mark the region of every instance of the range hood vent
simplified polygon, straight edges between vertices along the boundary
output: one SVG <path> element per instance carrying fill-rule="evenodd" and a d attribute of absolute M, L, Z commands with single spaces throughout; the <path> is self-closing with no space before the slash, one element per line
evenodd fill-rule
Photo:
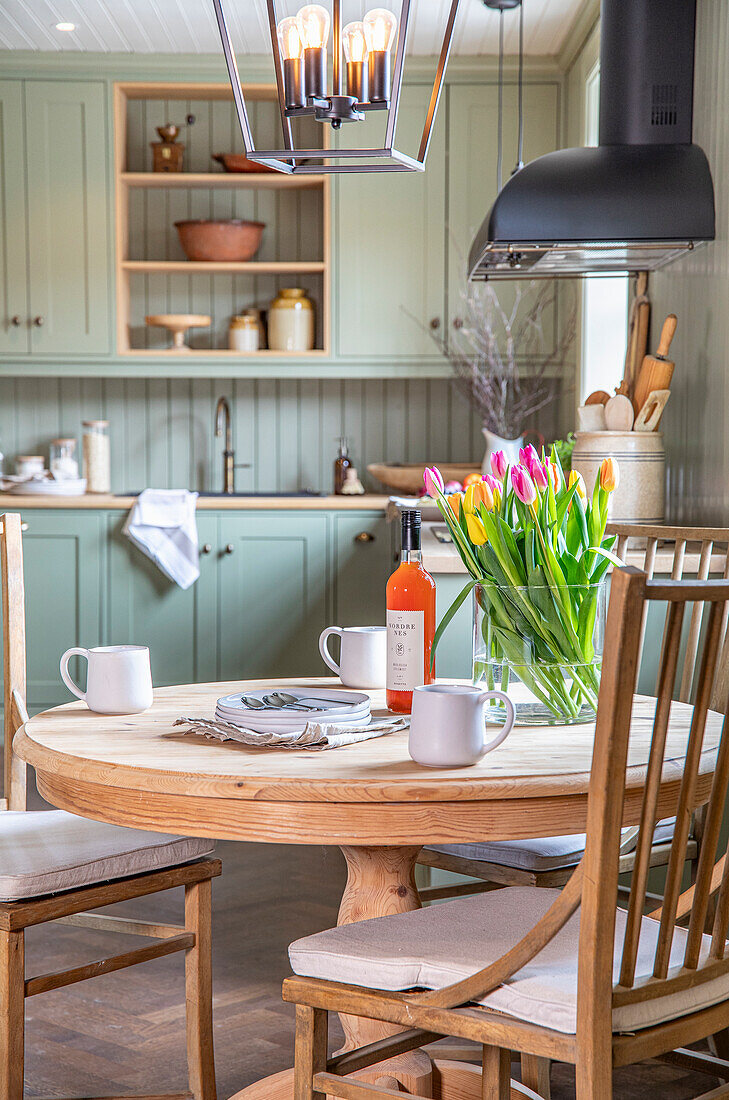
<path fill-rule="evenodd" d="M 469 258 L 469 278 L 542 277 L 609 274 L 661 268 L 715 235 L 714 192 L 708 161 L 702 149 L 692 143 L 693 82 L 696 0 L 602 0 L 600 146 L 561 150 L 538 158 L 525 166 L 504 185 L 474 241 Z"/>

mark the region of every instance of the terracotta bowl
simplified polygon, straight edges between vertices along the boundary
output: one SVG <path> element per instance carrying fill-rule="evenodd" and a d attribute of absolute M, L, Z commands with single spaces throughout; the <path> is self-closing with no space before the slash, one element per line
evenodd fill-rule
<path fill-rule="evenodd" d="M 175 222 L 182 247 L 188 260 L 210 262 L 243 262 L 251 260 L 260 246 L 265 223 L 235 219 L 218 221 L 212 220 L 192 220 Z"/>
<path fill-rule="evenodd" d="M 247 158 L 244 154 L 220 153 L 212 155 L 212 159 L 221 164 L 226 172 L 231 173 L 269 173 L 277 171 L 268 165 L 260 164 Z"/>

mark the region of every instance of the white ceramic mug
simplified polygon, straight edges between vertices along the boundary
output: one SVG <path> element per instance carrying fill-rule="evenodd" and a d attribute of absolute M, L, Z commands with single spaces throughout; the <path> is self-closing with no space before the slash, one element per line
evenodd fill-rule
<path fill-rule="evenodd" d="M 515 717 L 514 707 L 507 695 L 500 691 L 482 691 L 477 686 L 448 684 L 430 684 L 416 687 L 413 692 L 409 744 L 410 755 L 419 764 L 431 767 L 451 767 L 472 765 L 503 742 L 513 728 Z M 492 741 L 485 741 L 485 705 L 491 699 L 500 699 L 506 710 L 506 722 Z"/>
<path fill-rule="evenodd" d="M 87 649 L 77 646 L 66 651 L 60 661 L 60 671 L 63 682 L 72 693 L 87 703 L 90 710 L 104 714 L 133 714 L 146 710 L 153 703 L 153 693 L 149 649 L 143 646 L 120 645 Z M 68 671 L 68 662 L 73 655 L 84 657 L 88 660 L 87 690 L 83 693 L 72 679 Z"/>
<path fill-rule="evenodd" d="M 319 648 L 322 658 L 329 668 L 337 674 L 345 686 L 356 688 L 384 688 L 386 684 L 387 662 L 387 627 L 358 627 L 342 628 L 334 626 L 325 629 L 320 636 Z M 328 649 L 328 638 L 333 635 L 338 635 L 341 640 L 340 661 L 337 665 Z"/>

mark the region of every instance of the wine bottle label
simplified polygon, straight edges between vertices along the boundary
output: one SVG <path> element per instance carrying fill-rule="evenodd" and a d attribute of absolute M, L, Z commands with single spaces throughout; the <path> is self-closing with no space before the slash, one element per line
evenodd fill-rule
<path fill-rule="evenodd" d="M 387 609 L 387 689 L 394 691 L 411 691 L 424 682 L 424 611 L 401 611 Z"/>

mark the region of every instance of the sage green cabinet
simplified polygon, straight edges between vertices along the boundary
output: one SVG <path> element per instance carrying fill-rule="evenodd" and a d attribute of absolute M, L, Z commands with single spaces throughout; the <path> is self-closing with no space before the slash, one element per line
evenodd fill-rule
<path fill-rule="evenodd" d="M 359 514 L 334 514 L 333 524 L 334 574 L 335 574 L 333 620 L 335 625 L 345 626 L 385 625 L 385 591 L 388 578 L 393 570 L 392 528 L 381 513 Z"/>
<path fill-rule="evenodd" d="M 32 511 L 22 516 L 28 527 L 23 537 L 26 599 L 27 669 L 28 682 L 27 693 L 29 707 L 34 711 L 69 701 L 71 696 L 60 680 L 59 659 L 66 649 L 76 646 L 90 647 L 102 644 L 103 628 L 105 557 L 105 527 L 103 514 L 94 512 Z M 85 663 L 75 658 L 71 666 L 71 673 L 82 685 L 85 681 Z"/>
<path fill-rule="evenodd" d="M 474 236 L 480 227 L 497 194 L 498 87 L 494 84 L 463 84 L 449 87 L 448 227 L 449 231 L 448 264 L 448 319 L 451 332 L 463 317 L 463 293 L 466 286 L 468 253 Z M 524 84 L 524 161 L 528 162 L 560 147 L 560 84 L 556 81 Z M 507 181 L 517 161 L 517 89 L 512 83 L 504 88 L 503 180 Z M 514 284 L 501 282 L 497 286 L 499 303 L 507 310 L 516 292 Z M 551 339 L 550 327 L 544 338 Z"/>
<path fill-rule="evenodd" d="M 445 111 L 437 115 L 426 173 L 352 174 L 336 178 L 335 240 L 336 298 L 339 355 L 350 357 L 438 357 L 438 352 L 428 334 L 430 320 L 442 321 L 444 302 L 445 234 Z M 418 85 L 404 88 L 398 119 L 396 147 L 409 154 L 416 153 L 431 92 L 427 87 Z M 358 143 L 383 146 L 382 120 L 372 113 L 358 131 Z"/>
<path fill-rule="evenodd" d="M 3 312 L 0 352 L 24 354 L 98 354 L 110 351 L 109 258 L 106 93 L 105 82 L 1 81 L 2 143 L 0 235 L 7 251 L 0 250 L 0 272 Z"/>
<path fill-rule="evenodd" d="M 318 636 L 328 622 L 330 611 L 330 572 L 328 538 L 328 515 L 302 512 L 252 512 L 247 514 L 226 514 L 221 517 L 218 582 L 219 677 L 226 680 L 285 675 L 316 675 L 322 673 L 322 663 L 318 653 Z"/>
<path fill-rule="evenodd" d="M 153 562 L 127 539 L 122 530 L 126 516 L 113 513 L 107 517 L 108 570 L 107 574 L 108 608 L 105 636 L 111 643 L 147 645 L 151 650 L 153 679 L 156 686 L 212 680 L 216 677 L 215 615 L 217 574 L 213 548 L 217 540 L 217 519 L 208 513 L 198 514 L 198 531 L 201 547 L 210 551 L 200 553 L 200 578 L 185 591 L 166 577 Z"/>
<path fill-rule="evenodd" d="M 24 211 L 25 207 L 25 167 L 22 82 L 17 80 L 0 81 L 0 354 L 24 353 L 28 351 L 27 253 Z"/>

